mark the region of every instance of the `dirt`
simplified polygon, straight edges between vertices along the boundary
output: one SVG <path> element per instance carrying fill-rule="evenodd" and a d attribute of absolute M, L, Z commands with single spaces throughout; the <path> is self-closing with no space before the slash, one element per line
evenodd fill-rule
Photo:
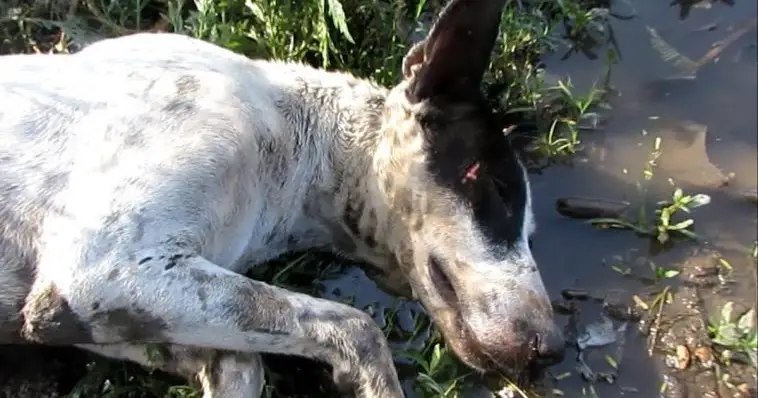
<path fill-rule="evenodd" d="M 32 398 L 47 397 L 51 398 L 62 397 L 67 391 L 71 390 L 76 382 L 84 376 L 86 372 L 87 356 L 77 349 L 61 347 L 44 347 L 28 345 L 30 346 L 0 346 L 0 398 Z"/>

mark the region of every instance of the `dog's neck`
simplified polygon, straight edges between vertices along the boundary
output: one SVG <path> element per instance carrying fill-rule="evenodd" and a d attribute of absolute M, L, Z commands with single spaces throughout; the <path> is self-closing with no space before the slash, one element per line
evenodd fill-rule
<path fill-rule="evenodd" d="M 319 225 L 324 240 L 306 235 L 296 249 L 327 248 L 348 257 L 378 265 L 383 268 L 394 260 L 386 243 L 389 208 L 379 193 L 382 174 L 376 169 L 388 161 L 387 142 L 392 140 L 393 130 L 387 126 L 385 105 L 388 91 L 370 82 L 344 74 L 327 72 L 316 69 L 300 69 L 296 79 L 287 83 L 277 104 L 296 138 L 304 148 L 302 159 L 292 159 L 299 166 L 313 169 L 308 193 L 304 199 L 304 220 Z M 298 231 L 294 231 L 292 236 L 298 239 Z"/>

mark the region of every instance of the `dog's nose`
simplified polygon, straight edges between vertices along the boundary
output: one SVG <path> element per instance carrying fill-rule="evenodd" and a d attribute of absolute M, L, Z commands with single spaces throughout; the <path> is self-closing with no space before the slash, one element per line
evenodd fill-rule
<path fill-rule="evenodd" d="M 566 346 L 563 334 L 560 331 L 556 330 L 555 331 L 545 334 L 538 335 L 537 342 L 537 355 L 536 362 L 537 366 L 544 368 L 554 365 L 561 362 L 564 359 Z"/>

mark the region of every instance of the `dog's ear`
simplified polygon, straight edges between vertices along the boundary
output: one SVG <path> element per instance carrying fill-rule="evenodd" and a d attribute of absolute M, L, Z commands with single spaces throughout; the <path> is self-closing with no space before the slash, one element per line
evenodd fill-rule
<path fill-rule="evenodd" d="M 430 30 L 426 38 L 412 47 L 404 58 L 402 70 L 405 78 L 411 80 L 409 95 L 418 101 L 438 95 L 453 93 L 457 90 L 463 88 L 479 87 L 490 62 L 491 53 L 499 31 L 502 10 L 506 0 L 451 0 L 441 12 L 437 21 Z"/>

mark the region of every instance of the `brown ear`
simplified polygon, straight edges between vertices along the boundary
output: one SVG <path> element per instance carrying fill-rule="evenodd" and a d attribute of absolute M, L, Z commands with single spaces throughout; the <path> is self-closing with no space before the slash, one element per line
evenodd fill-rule
<path fill-rule="evenodd" d="M 406 78 L 412 78 L 412 94 L 416 100 L 421 100 L 453 91 L 464 85 L 474 85 L 478 87 L 489 64 L 492 50 L 499 31 L 501 15 L 506 0 L 451 0 L 441 12 L 437 21 L 432 27 L 426 38 L 412 47 L 403 60 L 403 73 Z"/>

